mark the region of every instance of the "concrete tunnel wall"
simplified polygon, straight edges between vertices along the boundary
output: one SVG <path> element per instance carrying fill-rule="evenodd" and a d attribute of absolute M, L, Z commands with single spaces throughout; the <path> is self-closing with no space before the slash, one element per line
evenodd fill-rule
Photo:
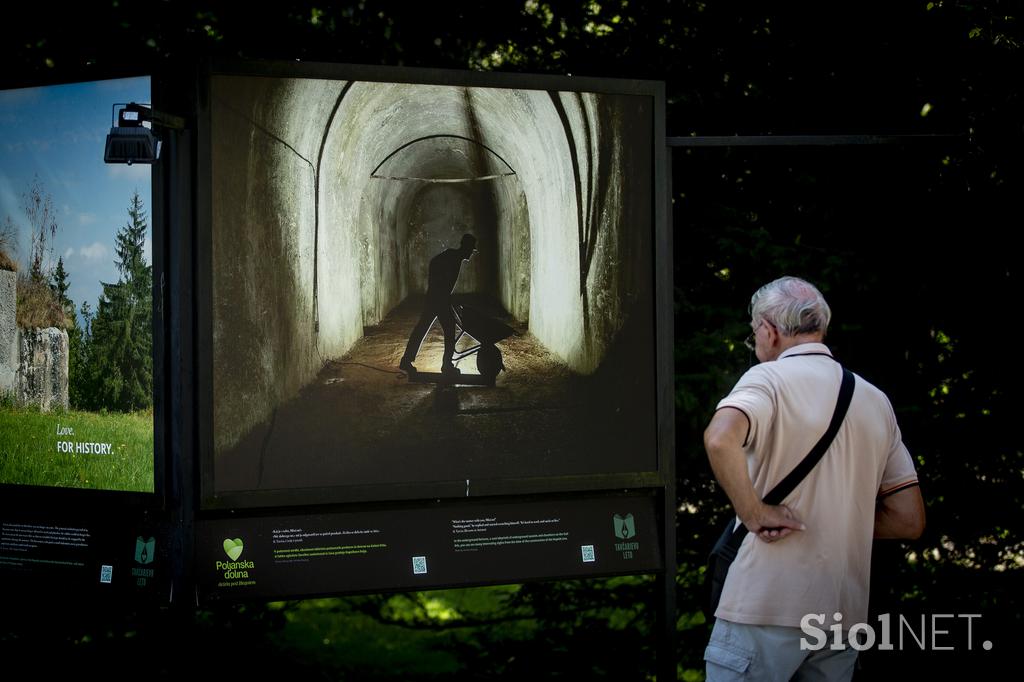
<path fill-rule="evenodd" d="M 636 304 L 649 306 L 642 319 L 650 325 L 650 108 L 643 98 L 515 90 L 294 79 L 214 77 L 211 89 L 212 126 L 215 449 L 227 449 L 315 377 L 325 360 L 342 356 L 362 335 L 364 326 L 376 324 L 409 295 L 424 291 L 428 261 L 445 247 L 456 247 L 464 230 L 477 234 L 479 254 L 465 266 L 456 291 L 491 293 L 549 349 L 576 371 L 589 374 L 597 368 Z M 384 160 L 381 171 L 397 169 L 410 177 L 468 178 L 508 166 L 515 172 L 492 179 L 445 182 L 370 176 Z M 432 135 L 450 135 L 450 146 L 442 139 L 402 146 Z"/>

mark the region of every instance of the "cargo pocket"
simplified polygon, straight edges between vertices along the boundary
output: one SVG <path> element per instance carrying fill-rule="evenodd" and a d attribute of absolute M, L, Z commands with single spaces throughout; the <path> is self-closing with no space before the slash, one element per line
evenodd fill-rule
<path fill-rule="evenodd" d="M 704 659 L 709 665 L 709 680 L 718 679 L 739 679 L 749 669 L 753 656 L 752 652 L 732 647 L 724 643 L 709 643 L 705 650 Z M 718 666 L 725 675 L 721 677 L 712 677 L 712 666 Z M 728 673 L 735 673 L 734 676 Z"/>

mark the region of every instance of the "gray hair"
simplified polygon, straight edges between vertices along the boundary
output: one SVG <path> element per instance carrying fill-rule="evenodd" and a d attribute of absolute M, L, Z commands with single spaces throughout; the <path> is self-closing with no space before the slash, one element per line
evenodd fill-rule
<path fill-rule="evenodd" d="M 831 311 L 823 296 L 815 286 L 800 278 L 786 276 L 771 282 L 758 289 L 751 298 L 750 311 L 752 319 L 762 317 L 777 327 L 783 335 L 792 336 L 799 334 L 819 332 L 824 335 L 830 322 Z"/>

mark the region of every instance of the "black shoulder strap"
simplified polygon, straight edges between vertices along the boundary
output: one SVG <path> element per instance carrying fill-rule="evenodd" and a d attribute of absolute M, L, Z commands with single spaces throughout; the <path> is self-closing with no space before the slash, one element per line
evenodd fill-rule
<path fill-rule="evenodd" d="M 768 493 L 763 500 L 766 504 L 777 505 L 781 503 L 809 473 L 820 460 L 833 441 L 848 409 L 852 396 L 855 381 L 852 372 L 843 368 L 843 375 L 836 407 L 830 423 L 826 431 L 808 454 L 791 472 Z"/>
<path fill-rule="evenodd" d="M 764 504 L 779 505 L 809 473 L 821 459 L 833 441 L 846 414 L 852 397 L 855 381 L 853 373 L 843 367 L 843 375 L 836 407 L 827 430 L 801 462 L 763 498 Z M 749 530 L 741 522 L 730 538 L 727 546 L 735 553 Z"/>

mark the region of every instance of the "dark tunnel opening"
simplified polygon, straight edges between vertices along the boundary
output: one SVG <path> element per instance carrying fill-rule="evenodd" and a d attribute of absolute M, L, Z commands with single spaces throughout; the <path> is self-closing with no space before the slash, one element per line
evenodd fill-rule
<path fill-rule="evenodd" d="M 480 182 L 438 184 L 420 183 L 406 189 L 408 208 L 398 213 L 393 224 L 381 229 L 392 229 L 397 235 L 396 247 L 401 255 L 396 264 L 398 271 L 393 275 L 408 283 L 406 287 L 410 295 L 425 293 L 427 278 L 427 267 L 431 259 L 447 248 L 457 248 L 463 235 L 471 232 L 477 239 L 477 253 L 467 262 L 463 264 L 456 288 L 456 293 L 470 293 L 498 298 L 499 255 L 494 247 L 498 244 L 497 223 L 498 211 L 494 201 L 493 193 Z"/>

